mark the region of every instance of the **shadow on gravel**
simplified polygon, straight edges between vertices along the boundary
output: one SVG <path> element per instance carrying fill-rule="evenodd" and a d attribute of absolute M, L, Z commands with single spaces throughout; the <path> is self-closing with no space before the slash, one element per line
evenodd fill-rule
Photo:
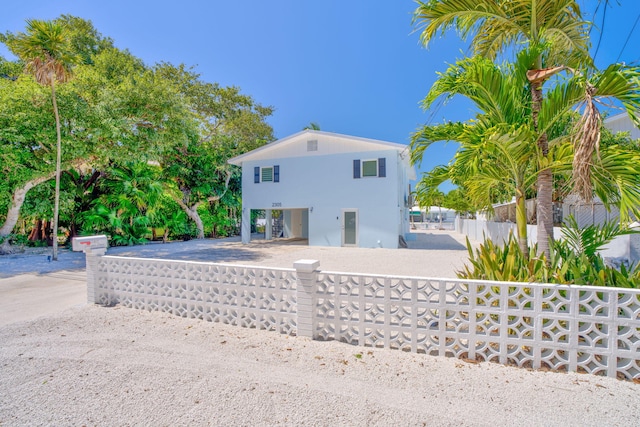
<path fill-rule="evenodd" d="M 420 233 L 414 233 L 415 240 L 407 240 L 408 249 L 446 250 L 467 250 L 467 248 L 452 237 L 448 235 L 444 234 Z"/>
<path fill-rule="evenodd" d="M 259 251 L 241 248 L 237 246 L 238 238 L 229 238 L 227 239 L 216 239 L 194 240 L 183 242 L 174 242 L 165 244 L 157 243 L 150 243 L 143 245 L 122 247 L 110 247 L 106 254 L 110 255 L 132 257 L 186 260 L 206 262 L 217 262 L 238 263 L 263 259 L 265 256 Z M 86 265 L 84 253 L 71 251 L 62 247 L 59 253 L 58 261 L 51 261 L 51 248 L 45 248 L 39 253 L 22 253 L 0 256 L 0 278 L 5 278 L 21 274 L 46 274 L 62 270 L 69 270 L 84 269 Z"/>
<path fill-rule="evenodd" d="M 239 248 L 224 247 L 218 248 L 190 248 L 186 247 L 180 251 L 167 246 L 174 244 L 170 244 L 159 248 L 155 248 L 137 247 L 134 251 L 129 248 L 121 248 L 126 250 L 110 250 L 107 254 L 112 255 L 130 257 L 151 258 L 181 260 L 209 262 L 230 262 L 253 261 L 265 258 L 260 253 Z"/>

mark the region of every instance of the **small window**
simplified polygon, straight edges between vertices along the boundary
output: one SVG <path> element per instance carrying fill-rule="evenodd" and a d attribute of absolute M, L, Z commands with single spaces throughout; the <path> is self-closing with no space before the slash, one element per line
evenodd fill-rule
<path fill-rule="evenodd" d="M 307 143 L 307 151 L 309 152 L 318 150 L 318 141 L 316 140 L 308 140 Z"/>
<path fill-rule="evenodd" d="M 272 182 L 273 180 L 273 168 L 271 167 L 265 167 L 261 168 L 261 181 L 264 182 Z"/>
<path fill-rule="evenodd" d="M 378 177 L 382 178 L 386 177 L 386 158 L 379 158 L 377 159 L 363 160 L 355 159 L 353 162 L 353 178 L 356 179 L 363 177 Z"/>
<path fill-rule="evenodd" d="M 272 182 L 277 183 L 280 181 L 280 168 L 278 164 L 273 166 L 265 167 L 260 167 L 258 166 L 254 167 L 254 183 L 268 182 Z"/>
<path fill-rule="evenodd" d="M 378 175 L 378 164 L 377 160 L 363 160 L 362 163 L 362 176 L 365 177 L 377 177 Z"/>

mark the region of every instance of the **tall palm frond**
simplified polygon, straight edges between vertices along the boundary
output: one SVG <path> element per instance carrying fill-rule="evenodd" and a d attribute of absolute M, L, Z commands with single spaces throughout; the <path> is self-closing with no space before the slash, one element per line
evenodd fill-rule
<path fill-rule="evenodd" d="M 435 38 L 452 29 L 457 30 L 462 38 L 466 39 L 472 36 L 471 47 L 474 53 L 493 59 L 512 48 L 526 43 L 530 46 L 548 44 L 544 59 L 549 64 L 563 64 L 575 67 L 586 62 L 590 63 L 589 50 L 590 44 L 588 35 L 589 23 L 583 20 L 578 2 L 573 0 L 441 0 L 437 1 L 417 1 L 418 5 L 413 17 L 414 23 L 420 32 L 420 40 L 426 47 Z"/>

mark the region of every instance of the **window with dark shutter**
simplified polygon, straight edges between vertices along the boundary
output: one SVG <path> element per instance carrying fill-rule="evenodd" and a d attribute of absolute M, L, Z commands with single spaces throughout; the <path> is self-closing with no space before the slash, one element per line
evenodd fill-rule
<path fill-rule="evenodd" d="M 378 169 L 377 160 L 363 160 L 361 161 L 362 167 L 362 172 L 361 176 L 364 178 L 365 177 L 376 177 L 378 174 Z"/>
<path fill-rule="evenodd" d="M 358 159 L 354 160 L 353 161 L 353 178 L 356 179 L 360 178 L 361 177 L 360 164 L 360 160 Z"/>
<path fill-rule="evenodd" d="M 379 158 L 378 161 L 378 177 L 386 177 L 386 158 Z"/>
<path fill-rule="evenodd" d="M 279 182 L 279 165 L 275 165 L 274 167 L 273 165 L 273 182 Z"/>
<path fill-rule="evenodd" d="M 256 166 L 255 168 L 254 166 L 254 183 L 260 183 L 260 167 Z"/>

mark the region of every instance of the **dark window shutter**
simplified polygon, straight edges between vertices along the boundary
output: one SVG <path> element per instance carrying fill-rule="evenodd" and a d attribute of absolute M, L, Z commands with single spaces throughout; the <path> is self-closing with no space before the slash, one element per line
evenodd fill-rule
<path fill-rule="evenodd" d="M 273 182 L 279 182 L 279 165 L 275 165 L 274 167 L 273 165 Z"/>
<path fill-rule="evenodd" d="M 358 159 L 354 160 L 353 161 L 353 178 L 356 179 L 361 177 L 360 172 L 361 174 L 360 167 L 360 160 Z"/>
<path fill-rule="evenodd" d="M 260 167 L 254 167 L 254 183 L 260 183 Z"/>
<path fill-rule="evenodd" d="M 386 159 L 384 158 L 379 158 L 378 161 L 378 177 L 386 177 Z"/>

